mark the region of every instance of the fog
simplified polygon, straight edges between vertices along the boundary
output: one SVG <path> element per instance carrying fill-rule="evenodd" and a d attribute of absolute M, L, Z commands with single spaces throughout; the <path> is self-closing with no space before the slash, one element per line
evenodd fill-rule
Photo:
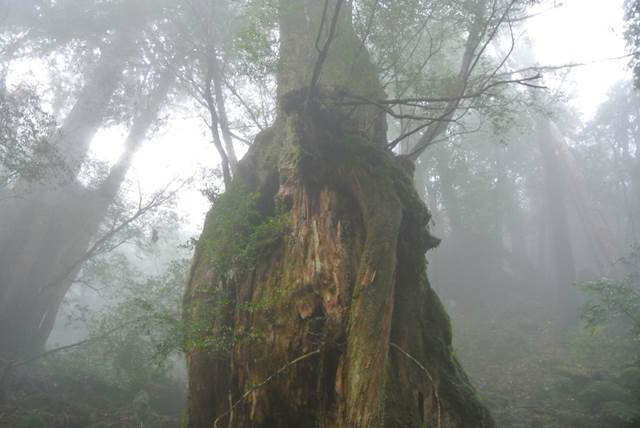
<path fill-rule="evenodd" d="M 640 426 L 640 91 L 640 1 L 469 0 L 0 0 L 0 427 L 541 427 L 631 428 Z"/>

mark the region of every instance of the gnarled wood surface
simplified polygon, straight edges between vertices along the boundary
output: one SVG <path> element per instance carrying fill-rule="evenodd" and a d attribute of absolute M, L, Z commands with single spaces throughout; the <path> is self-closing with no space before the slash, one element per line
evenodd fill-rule
<path fill-rule="evenodd" d="M 250 152 L 241 163 L 233 185 L 209 213 L 197 250 L 185 299 L 185 320 L 190 328 L 188 360 L 189 370 L 189 402 L 184 427 L 335 427 L 487 427 L 494 426 L 453 355 L 448 317 L 427 281 L 425 252 L 439 242 L 428 233 L 429 214 L 413 188 L 411 164 L 368 142 L 368 137 L 340 114 L 313 104 L 286 107 L 274 127 L 258 136 Z M 283 217 L 286 226 L 267 236 L 255 233 Z"/>

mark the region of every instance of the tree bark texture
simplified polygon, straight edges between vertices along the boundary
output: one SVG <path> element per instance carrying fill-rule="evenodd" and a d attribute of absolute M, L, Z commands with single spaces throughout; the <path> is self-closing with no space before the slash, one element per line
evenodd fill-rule
<path fill-rule="evenodd" d="M 208 215 L 197 249 L 185 298 L 185 320 L 188 331 L 189 402 L 184 427 L 382 427 L 493 427 L 491 418 L 479 401 L 452 351 L 450 322 L 439 300 L 427 282 L 424 253 L 439 242 L 428 233 L 429 213 L 412 185 L 413 166 L 405 157 L 395 157 L 375 143 L 339 110 L 325 107 L 321 101 L 306 105 L 298 90 L 281 97 L 281 114 L 272 128 L 260 134 L 239 168 L 233 183 Z"/>
<path fill-rule="evenodd" d="M 232 183 L 209 211 L 196 251 L 184 302 L 189 389 L 184 427 L 347 427 L 493 427 L 491 417 L 478 401 L 451 348 L 451 331 L 448 316 L 427 281 L 425 252 L 440 242 L 427 231 L 430 215 L 413 186 L 413 162 L 385 151 L 386 125 L 384 113 L 374 106 L 337 107 L 334 100 L 342 94 L 378 99 L 385 95 L 366 49 L 353 30 L 350 1 L 279 0 L 280 60 L 278 75 L 278 116 L 273 126 L 257 136 L 246 157 L 240 162 Z"/>

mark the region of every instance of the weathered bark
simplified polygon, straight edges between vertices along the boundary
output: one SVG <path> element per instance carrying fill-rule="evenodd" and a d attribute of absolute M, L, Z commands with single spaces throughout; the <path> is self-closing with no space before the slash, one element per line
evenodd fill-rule
<path fill-rule="evenodd" d="M 87 251 L 99 230 L 109 205 L 113 202 L 131 164 L 132 158 L 142 143 L 164 100 L 171 82 L 169 75 L 165 73 L 147 102 L 141 108 L 131 128 L 122 157 L 112 168 L 104 182 L 96 190 L 88 190 L 75 182 L 32 195 L 23 208 L 29 215 L 22 219 L 14 218 L 13 224 L 2 222 L 5 228 L 13 227 L 13 241 L 3 248 L 0 261 L 3 292 L 0 296 L 0 348 L 4 356 L 10 358 L 29 356 L 42 350 L 52 329 L 60 306 L 66 293 L 89 255 Z"/>
<path fill-rule="evenodd" d="M 383 114 L 376 107 L 364 106 L 351 110 L 330 105 L 340 92 L 374 98 L 383 95 L 374 66 L 351 28 L 350 2 L 329 2 L 322 21 L 324 1 L 280 0 L 280 33 L 279 108 L 276 123 L 258 136 L 245 158 L 240 162 L 232 184 L 209 212 L 197 246 L 184 304 L 189 385 L 189 399 L 183 424 L 185 428 L 222 427 L 474 427 L 493 426 L 490 416 L 478 402 L 451 349 L 451 333 L 447 316 L 427 281 L 425 252 L 439 242 L 428 233 L 429 214 L 412 185 L 413 164 L 404 157 L 395 157 L 384 149 L 386 126 Z M 332 40 L 336 50 L 325 51 L 327 40 Z"/>
<path fill-rule="evenodd" d="M 438 243 L 428 232 L 429 214 L 413 188 L 410 164 L 401 158 L 396 158 L 358 133 L 334 111 L 321 110 L 317 103 L 304 114 L 293 93 L 286 110 L 272 129 L 260 134 L 246 158 L 241 162 L 234 183 L 209 214 L 196 253 L 190 281 L 185 297 L 185 320 L 190 331 L 188 359 L 190 383 L 186 427 L 210 427 L 217 420 L 219 426 L 246 427 L 337 427 L 416 426 L 469 427 L 492 426 L 491 418 L 479 403 L 452 353 L 449 320 L 427 280 L 424 252 Z M 266 237 L 254 232 L 281 220 L 287 226 Z M 247 230 L 244 210 L 255 215 Z M 286 365 L 304 355 L 310 355 L 294 364 Z"/>

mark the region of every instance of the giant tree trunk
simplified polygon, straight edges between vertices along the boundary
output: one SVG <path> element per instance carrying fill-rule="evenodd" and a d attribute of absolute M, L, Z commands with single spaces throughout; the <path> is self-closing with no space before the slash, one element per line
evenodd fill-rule
<path fill-rule="evenodd" d="M 312 60 L 318 28 L 330 29 L 329 21 L 321 27 L 322 2 L 311 0 L 280 0 L 281 61 L 278 78 L 279 109 L 276 123 L 258 136 L 246 157 L 240 162 L 232 184 L 209 212 L 197 247 L 184 305 L 190 395 L 183 426 L 191 428 L 230 427 L 492 427 L 491 417 L 479 403 L 451 348 L 451 332 L 448 317 L 427 281 L 425 252 L 439 242 L 428 233 L 429 214 L 413 187 L 413 164 L 405 157 L 395 157 L 383 148 L 386 137 L 384 114 L 368 105 L 352 110 L 331 105 L 336 93 L 378 98 L 384 95 L 367 53 L 353 32 L 348 1 L 343 4 L 342 15 L 335 14 L 335 2 L 330 2 L 326 17 L 339 16 L 334 50 L 329 52 L 318 80 L 319 61 Z"/>
<path fill-rule="evenodd" d="M 234 183 L 209 214 L 196 253 L 191 278 L 185 298 L 185 317 L 189 330 L 189 405 L 185 427 L 210 427 L 217 420 L 220 427 L 356 427 L 397 426 L 472 427 L 493 426 L 489 416 L 478 400 L 452 352 L 449 319 L 427 281 L 424 252 L 438 243 L 428 232 L 429 214 L 413 187 L 409 164 L 371 143 L 334 111 L 323 110 L 316 103 L 305 111 L 292 94 L 276 125 L 258 136 L 248 156 L 241 162 Z"/>

